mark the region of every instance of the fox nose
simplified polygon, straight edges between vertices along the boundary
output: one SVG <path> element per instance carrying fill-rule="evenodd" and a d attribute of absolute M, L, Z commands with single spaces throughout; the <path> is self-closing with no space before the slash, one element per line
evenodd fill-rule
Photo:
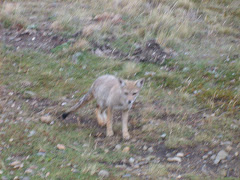
<path fill-rule="evenodd" d="M 128 104 L 131 104 L 131 100 L 130 101 L 129 99 Z"/>

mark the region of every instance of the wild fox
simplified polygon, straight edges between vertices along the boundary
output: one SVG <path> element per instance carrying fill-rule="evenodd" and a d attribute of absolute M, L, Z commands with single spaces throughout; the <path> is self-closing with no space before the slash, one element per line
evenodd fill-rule
<path fill-rule="evenodd" d="M 124 139 L 129 139 L 130 137 L 128 130 L 128 113 L 131 108 L 133 103 L 136 99 L 140 91 L 144 84 L 144 79 L 140 79 L 136 81 L 125 80 L 116 77 L 112 75 L 104 75 L 99 77 L 98 77 L 92 85 L 89 91 L 80 99 L 78 103 L 68 110 L 66 113 L 62 114 L 62 118 L 64 119 L 71 113 L 75 111 L 94 98 L 96 99 L 97 103 L 96 113 L 98 124 L 102 126 L 107 125 L 107 129 L 106 134 L 108 136 L 113 136 L 114 133 L 112 128 L 112 124 L 113 110 L 115 109 L 122 110 L 122 133 Z"/>

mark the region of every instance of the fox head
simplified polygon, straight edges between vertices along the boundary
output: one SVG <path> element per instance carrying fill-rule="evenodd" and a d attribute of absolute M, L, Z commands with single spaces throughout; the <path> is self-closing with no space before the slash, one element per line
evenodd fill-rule
<path fill-rule="evenodd" d="M 136 99 L 139 94 L 140 91 L 144 84 L 144 78 L 140 79 L 135 81 L 119 79 L 119 81 L 122 91 L 122 96 L 125 104 L 126 104 L 131 107 L 133 103 Z"/>

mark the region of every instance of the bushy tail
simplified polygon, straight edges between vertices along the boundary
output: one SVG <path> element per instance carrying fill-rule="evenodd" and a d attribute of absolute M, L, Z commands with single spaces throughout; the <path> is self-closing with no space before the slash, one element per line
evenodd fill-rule
<path fill-rule="evenodd" d="M 82 96 L 78 103 L 71 108 L 66 112 L 62 114 L 62 118 L 65 119 L 70 113 L 74 112 L 78 109 L 82 107 L 84 105 L 91 100 L 92 100 L 93 96 L 91 88 L 83 97 Z"/>

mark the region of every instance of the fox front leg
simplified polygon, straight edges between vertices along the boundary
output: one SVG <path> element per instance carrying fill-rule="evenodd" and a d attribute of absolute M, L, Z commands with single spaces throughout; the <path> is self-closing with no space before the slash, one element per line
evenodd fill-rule
<path fill-rule="evenodd" d="M 107 130 L 106 135 L 109 137 L 113 136 L 114 134 L 112 127 L 112 122 L 113 114 L 112 109 L 113 108 L 109 107 L 107 109 Z"/>
<path fill-rule="evenodd" d="M 128 131 L 128 117 L 129 111 L 127 110 L 125 111 L 123 111 L 122 114 L 122 132 L 123 138 L 127 140 L 130 139 L 130 135 Z"/>

